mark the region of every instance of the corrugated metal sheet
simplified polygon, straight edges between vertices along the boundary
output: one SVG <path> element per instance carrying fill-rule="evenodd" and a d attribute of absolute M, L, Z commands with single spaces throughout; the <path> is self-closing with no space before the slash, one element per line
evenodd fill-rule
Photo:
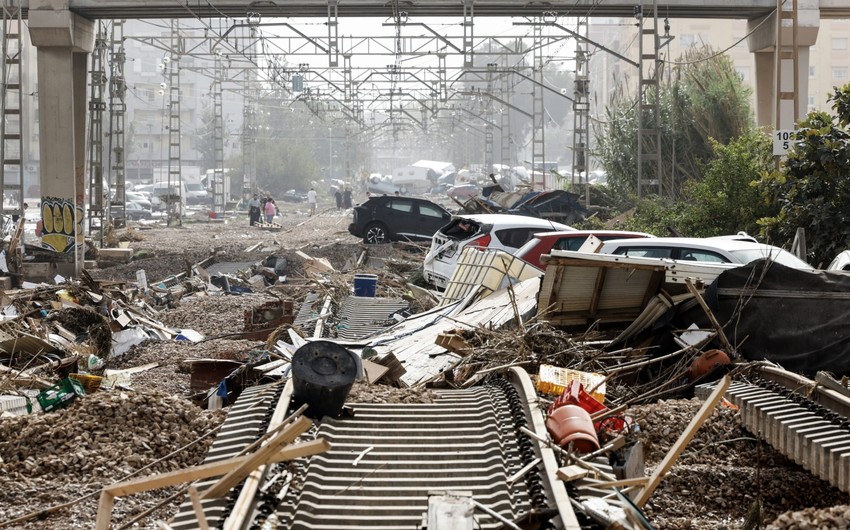
<path fill-rule="evenodd" d="M 346 340 L 357 340 L 371 335 L 396 323 L 390 319 L 391 315 L 409 307 L 409 302 L 399 299 L 349 296 L 344 300 L 338 314 L 339 320 L 337 327 L 337 337 Z"/>
<path fill-rule="evenodd" d="M 735 266 L 731 264 L 709 264 L 662 259 L 629 257 L 623 256 L 564 251 L 554 251 L 545 261 L 547 268 L 540 294 L 539 316 L 560 325 L 588 325 L 597 321 L 601 323 L 633 323 L 641 314 L 662 285 L 672 294 L 685 291 L 683 286 L 685 278 L 710 282 L 725 270 Z M 659 307 L 653 314 L 657 319 L 657 313 L 664 309 Z"/>
<path fill-rule="evenodd" d="M 601 260 L 595 261 L 575 259 L 570 252 L 570 257 L 552 257 L 548 262 L 545 276 L 541 287 L 538 316 L 560 325 L 588 325 L 596 321 L 603 323 L 630 322 L 639 316 L 651 296 L 656 293 L 663 280 L 665 267 L 656 260 L 652 263 L 626 264 Z"/>
<path fill-rule="evenodd" d="M 517 313 L 525 318 L 534 314 L 540 281 L 537 277 L 515 284 L 512 288 L 516 302 L 517 312 L 514 309 L 508 289 L 503 289 L 483 298 L 466 308 L 462 308 L 460 303 L 438 308 L 416 315 L 378 335 L 372 336 L 367 344 L 381 354 L 393 352 L 408 372 L 401 378 L 403 382 L 409 385 L 428 379 L 455 365 L 460 357 L 435 344 L 438 335 L 452 329 L 470 329 L 481 326 L 496 330 L 514 320 Z"/>
<path fill-rule="evenodd" d="M 457 266 L 445 290 L 440 305 L 444 306 L 464 299 L 474 291 L 479 290 L 481 296 L 485 296 L 499 289 L 506 287 L 509 281 L 520 281 L 542 275 L 542 271 L 522 260 L 504 251 L 491 249 L 483 250 L 475 248 L 465 248 L 461 255 Z"/>
<path fill-rule="evenodd" d="M 319 307 L 319 295 L 310 291 L 306 296 L 299 309 L 293 323 L 293 327 L 302 330 L 312 336 L 312 332 L 315 328 L 321 307 Z"/>

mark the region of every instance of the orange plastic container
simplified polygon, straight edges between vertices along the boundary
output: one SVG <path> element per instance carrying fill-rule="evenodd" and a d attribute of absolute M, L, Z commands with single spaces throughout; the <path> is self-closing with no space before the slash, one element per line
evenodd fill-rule
<path fill-rule="evenodd" d="M 567 404 L 559 407 L 552 411 L 546 421 L 546 426 L 556 444 L 565 448 L 571 444 L 574 450 L 580 453 L 590 453 L 599 449 L 599 442 L 589 413 L 577 405 Z"/>
<path fill-rule="evenodd" d="M 693 361 L 689 368 L 689 375 L 692 381 L 700 377 L 709 373 L 718 365 L 730 365 L 731 361 L 727 354 L 723 351 L 718 349 L 712 349 L 704 352 Z"/>
<path fill-rule="evenodd" d="M 579 406 L 591 415 L 600 412 L 608 410 L 606 406 L 595 398 L 593 395 L 586 392 L 581 382 L 575 380 L 570 382 L 562 393 L 554 402 L 550 407 L 549 412 L 550 416 L 558 408 L 568 404 Z M 605 430 L 620 432 L 627 426 L 625 420 L 620 417 L 614 416 L 593 424 L 596 433 Z"/>

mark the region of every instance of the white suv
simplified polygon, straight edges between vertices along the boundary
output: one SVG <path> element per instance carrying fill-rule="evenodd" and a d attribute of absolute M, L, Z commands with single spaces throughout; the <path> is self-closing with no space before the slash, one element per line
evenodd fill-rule
<path fill-rule="evenodd" d="M 789 252 L 777 247 L 759 243 L 749 236 L 739 235 L 707 238 L 676 238 L 678 237 L 639 239 L 623 239 L 606 241 L 600 248 L 599 253 L 639 257 L 693 261 L 709 263 L 727 263 L 743 265 L 762 258 L 769 258 L 780 264 L 797 269 L 812 269 L 812 267 Z"/>
<path fill-rule="evenodd" d="M 503 250 L 512 254 L 537 234 L 541 232 L 575 230 L 569 226 L 539 218 L 505 214 L 483 214 L 475 215 L 458 216 L 433 235 L 431 247 L 424 260 L 423 271 L 426 281 L 434 285 L 439 289 L 445 289 L 454 272 L 463 249 L 467 247 L 473 247 Z"/>

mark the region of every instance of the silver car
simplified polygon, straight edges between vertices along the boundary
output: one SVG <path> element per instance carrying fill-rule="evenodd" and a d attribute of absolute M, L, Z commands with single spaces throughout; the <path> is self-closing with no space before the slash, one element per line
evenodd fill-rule
<path fill-rule="evenodd" d="M 702 238 L 665 237 L 646 239 L 623 239 L 606 241 L 598 252 L 605 254 L 614 254 L 632 257 L 640 257 L 716 263 L 746 264 L 761 258 L 769 258 L 780 264 L 797 269 L 813 269 L 813 267 L 787 251 L 774 246 L 759 243 L 751 237 L 745 235 Z"/>

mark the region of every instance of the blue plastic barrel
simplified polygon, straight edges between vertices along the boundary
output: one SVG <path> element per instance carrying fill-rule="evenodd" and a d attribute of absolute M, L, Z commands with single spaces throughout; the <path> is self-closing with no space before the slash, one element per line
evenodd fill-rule
<path fill-rule="evenodd" d="M 371 274 L 358 273 L 354 275 L 354 295 L 360 297 L 375 297 L 377 284 L 377 275 Z"/>

